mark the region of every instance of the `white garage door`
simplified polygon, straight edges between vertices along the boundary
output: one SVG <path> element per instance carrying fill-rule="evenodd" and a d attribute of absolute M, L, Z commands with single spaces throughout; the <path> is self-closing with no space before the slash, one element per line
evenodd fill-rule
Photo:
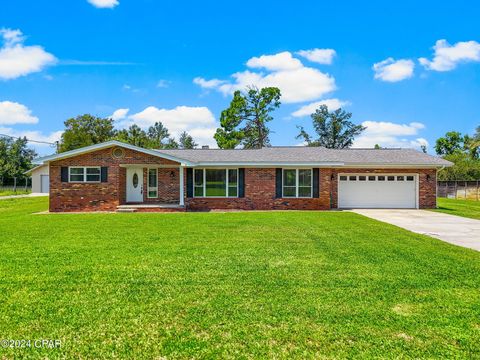
<path fill-rule="evenodd" d="M 338 185 L 338 204 L 339 208 L 417 208 L 417 175 L 407 174 L 384 174 L 380 175 L 358 174 L 339 174 Z"/>

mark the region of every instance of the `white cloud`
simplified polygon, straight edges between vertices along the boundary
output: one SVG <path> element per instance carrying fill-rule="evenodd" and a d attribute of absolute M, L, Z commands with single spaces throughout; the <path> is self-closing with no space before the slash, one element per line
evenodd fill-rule
<path fill-rule="evenodd" d="M 401 124 L 389 122 L 365 121 L 361 124 L 367 128 L 360 136 L 356 138 L 353 147 L 360 148 L 373 148 L 377 144 L 382 147 L 399 148 L 418 148 L 422 145 L 428 146 L 427 140 L 418 136 L 419 131 L 425 128 L 424 124 L 416 122 L 414 122 L 407 124 Z"/>
<path fill-rule="evenodd" d="M 396 82 L 410 78 L 413 76 L 414 69 L 415 65 L 413 61 L 408 59 L 404 59 L 396 60 L 390 57 L 387 59 L 373 65 L 373 69 L 375 72 L 374 78 L 377 79 L 388 82 Z"/>
<path fill-rule="evenodd" d="M 22 104 L 16 102 L 6 101 L 0 101 L 0 125 L 27 124 L 35 124 L 39 121 L 38 117 L 32 115 L 32 111 Z"/>
<path fill-rule="evenodd" d="M 38 142 L 29 142 L 28 145 L 33 148 L 38 152 L 43 153 L 52 153 L 56 150 L 54 145 L 49 144 L 55 144 L 55 142 L 60 140 L 63 131 L 57 131 L 46 134 L 39 131 L 21 131 L 17 130 L 7 127 L 0 127 L 0 133 L 6 135 L 16 137 L 25 137 L 30 140 L 34 140 Z"/>
<path fill-rule="evenodd" d="M 124 119 L 127 115 L 129 111 L 129 109 L 127 108 L 120 108 L 122 109 L 118 109 L 109 117 L 114 120 L 114 121 Z"/>
<path fill-rule="evenodd" d="M 305 105 L 301 107 L 296 111 L 290 114 L 295 117 L 299 117 L 308 116 L 315 112 L 315 110 L 319 108 L 320 105 L 326 105 L 330 111 L 332 111 L 350 104 L 348 101 L 344 101 L 335 98 L 322 100 Z"/>
<path fill-rule="evenodd" d="M 426 69 L 437 71 L 447 71 L 455 69 L 459 63 L 468 62 L 480 62 L 480 43 L 475 41 L 459 42 L 453 45 L 451 45 L 444 39 L 437 41 L 434 47 L 434 56 L 432 61 L 425 58 L 420 58 L 419 61 Z"/>
<path fill-rule="evenodd" d="M 301 50 L 297 52 L 297 54 L 303 57 L 312 62 L 330 65 L 333 61 L 333 59 L 336 55 L 336 51 L 332 49 L 322 49 L 314 48 L 316 49 L 306 50 Z"/>
<path fill-rule="evenodd" d="M 118 5 L 119 5 L 119 1 L 117 0 L 87 0 L 89 3 L 98 8 L 113 8 Z"/>
<path fill-rule="evenodd" d="M 3 45 L 0 49 L 0 79 L 8 80 L 13 79 L 43 70 L 47 66 L 55 64 L 57 60 L 54 55 L 47 52 L 40 46 L 25 46 L 24 43 L 25 39 L 20 30 L 4 29 L 0 29 L 0 35 L 3 39 Z"/>
<path fill-rule="evenodd" d="M 281 101 L 284 103 L 294 103 L 317 100 L 326 94 L 336 89 L 334 78 L 328 74 L 322 72 L 317 69 L 310 67 L 306 67 L 297 59 L 292 58 L 290 53 L 286 52 L 269 56 L 263 56 L 252 58 L 247 62 L 247 66 L 262 67 L 268 70 L 268 73 L 247 70 L 232 74 L 233 81 L 229 81 L 216 79 L 208 80 L 198 77 L 194 79 L 194 82 L 204 88 L 217 90 L 225 95 L 230 95 L 236 90 L 244 90 L 249 86 L 257 86 L 258 88 L 269 87 L 276 87 L 280 88 L 282 95 Z M 291 59 L 295 61 L 287 60 Z"/>
<path fill-rule="evenodd" d="M 162 79 L 158 81 L 157 86 L 159 88 L 168 88 L 170 83 L 170 81 L 163 79 Z"/>
<path fill-rule="evenodd" d="M 300 60 L 294 58 L 290 52 L 285 51 L 274 55 L 263 55 L 259 57 L 253 57 L 247 61 L 246 65 L 251 68 L 264 68 L 271 71 L 288 70 L 293 70 L 298 69 L 304 67 Z"/>
<path fill-rule="evenodd" d="M 213 89 L 217 88 L 221 85 L 227 82 L 223 80 L 215 79 L 207 80 L 201 77 L 197 77 L 193 79 L 193 83 L 194 83 L 205 89 Z"/>
<path fill-rule="evenodd" d="M 119 109 L 114 112 L 112 116 L 116 115 L 116 120 L 119 120 L 119 128 L 126 128 L 133 124 L 135 124 L 145 129 L 157 122 L 162 122 L 168 129 L 171 135 L 177 138 L 181 132 L 186 131 L 194 137 L 195 141 L 201 145 L 210 145 L 214 146 L 216 144 L 213 138 L 213 136 L 217 128 L 217 124 L 213 113 L 206 107 L 198 107 L 178 106 L 172 109 L 160 109 L 154 106 L 150 106 L 135 114 L 128 115 L 128 109 Z"/>

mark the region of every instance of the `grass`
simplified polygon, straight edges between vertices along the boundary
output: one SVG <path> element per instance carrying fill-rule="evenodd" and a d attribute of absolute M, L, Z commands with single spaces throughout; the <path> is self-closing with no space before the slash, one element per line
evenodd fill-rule
<path fill-rule="evenodd" d="M 20 195 L 25 195 L 31 193 L 31 191 L 29 190 L 26 191 L 22 190 L 12 191 L 14 190 L 0 190 L 0 196 Z"/>
<path fill-rule="evenodd" d="M 440 212 L 475 219 L 480 219 L 480 201 L 466 200 L 459 200 L 442 198 L 438 198 L 437 201 L 438 208 L 434 210 Z"/>
<path fill-rule="evenodd" d="M 114 358 L 137 359 L 168 358 L 476 358 L 480 357 L 480 253 L 419 235 L 348 212 L 279 212 L 136 214 L 83 214 L 31 215 L 47 208 L 46 198 L 25 198 L 0 201 L 0 334 L 3 339 L 61 339 L 60 349 L 0 349 L 0 358 Z"/>

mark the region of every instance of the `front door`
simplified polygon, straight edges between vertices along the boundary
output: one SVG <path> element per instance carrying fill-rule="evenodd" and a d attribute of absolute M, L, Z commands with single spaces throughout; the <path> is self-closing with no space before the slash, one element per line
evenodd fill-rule
<path fill-rule="evenodd" d="M 126 202 L 134 202 L 136 203 L 143 202 L 143 168 L 127 168 L 126 173 Z"/>

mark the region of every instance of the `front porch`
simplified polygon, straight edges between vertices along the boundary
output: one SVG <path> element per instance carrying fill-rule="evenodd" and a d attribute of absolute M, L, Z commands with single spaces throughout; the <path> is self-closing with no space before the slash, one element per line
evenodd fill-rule
<path fill-rule="evenodd" d="M 122 212 L 145 211 L 182 211 L 185 205 L 184 182 L 184 164 L 179 164 L 178 166 L 172 165 L 146 164 L 120 164 L 119 195 L 119 206 L 116 208 Z"/>

